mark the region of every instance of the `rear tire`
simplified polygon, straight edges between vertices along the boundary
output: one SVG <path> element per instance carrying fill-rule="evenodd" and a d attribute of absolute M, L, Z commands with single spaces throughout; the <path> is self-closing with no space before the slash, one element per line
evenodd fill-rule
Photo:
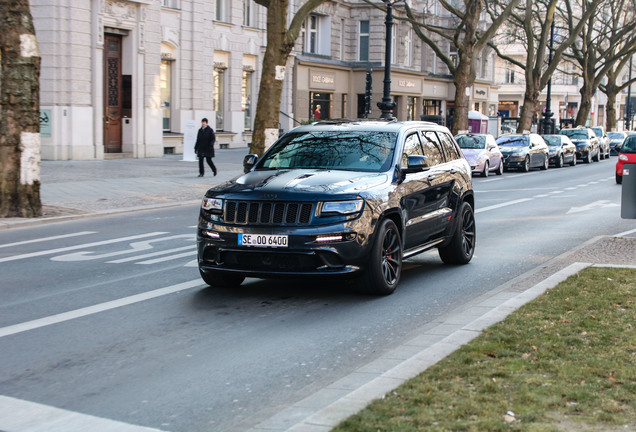
<path fill-rule="evenodd" d="M 495 171 L 496 175 L 503 175 L 504 171 L 504 168 L 503 157 L 500 161 L 498 169 Z"/>
<path fill-rule="evenodd" d="M 476 229 L 474 213 L 470 204 L 464 201 L 460 206 L 458 213 L 458 218 L 456 230 L 448 245 L 439 248 L 438 250 L 440 257 L 445 264 L 467 264 L 472 258 L 474 253 L 476 237 Z"/>
<path fill-rule="evenodd" d="M 369 259 L 370 264 L 359 280 L 359 287 L 361 291 L 369 294 L 380 295 L 388 295 L 394 292 L 400 280 L 402 263 L 402 243 L 400 234 L 396 225 L 391 219 L 384 219 L 377 230 Z"/>
<path fill-rule="evenodd" d="M 488 177 L 489 173 L 489 162 L 487 161 L 485 161 L 484 168 L 481 174 L 483 178 L 484 177 Z"/>
<path fill-rule="evenodd" d="M 199 270 L 201 277 L 205 283 L 212 287 L 226 288 L 230 288 L 237 287 L 241 285 L 245 278 L 246 277 L 238 275 L 230 274 L 226 274 L 218 272 L 210 273 L 209 274 Z"/>

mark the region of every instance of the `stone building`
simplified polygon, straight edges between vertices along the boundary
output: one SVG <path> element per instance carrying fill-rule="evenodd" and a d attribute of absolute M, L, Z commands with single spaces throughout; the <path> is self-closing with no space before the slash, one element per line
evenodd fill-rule
<path fill-rule="evenodd" d="M 42 56 L 41 85 L 42 158 L 56 160 L 85 160 L 118 157 L 158 157 L 165 153 L 183 153 L 183 134 L 206 116 L 216 131 L 218 147 L 243 148 L 250 144 L 266 37 L 266 9 L 248 0 L 29 0 Z M 373 91 L 370 118 L 379 116 L 378 102 L 382 99 L 385 43 L 384 13 L 361 0 L 325 2 L 308 17 L 287 66 L 281 106 L 280 129 L 284 131 L 313 118 L 355 118 L 364 115 L 364 98 L 367 70 L 372 70 Z M 453 111 L 454 87 L 446 67 L 415 35 L 410 24 L 396 19 L 392 36 L 392 71 L 391 94 L 397 104 L 395 115 L 399 120 L 418 119 L 423 115 L 433 115 L 445 120 Z M 471 108 L 493 116 L 497 109 L 497 87 L 493 86 L 495 60 L 491 53 L 480 60 L 477 81 L 471 90 Z M 433 1 L 430 14 L 440 21 L 449 19 Z M 290 1 L 290 19 L 302 1 Z M 423 10 L 424 2 L 414 1 L 414 9 Z"/>

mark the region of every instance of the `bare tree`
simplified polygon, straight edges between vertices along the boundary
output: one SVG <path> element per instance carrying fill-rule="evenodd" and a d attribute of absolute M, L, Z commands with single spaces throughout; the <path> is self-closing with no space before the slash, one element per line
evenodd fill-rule
<path fill-rule="evenodd" d="M 583 3 L 582 16 L 577 18 L 572 17 L 575 25 L 568 28 L 558 22 L 564 22 L 557 15 L 557 7 L 561 0 L 541 0 L 531 2 L 527 1 L 519 13 L 513 12 L 508 23 L 508 31 L 504 32 L 504 39 L 522 44 L 525 48 L 526 54 L 524 62 L 501 51 L 501 46 L 493 42 L 489 43 L 497 53 L 499 57 L 524 70 L 525 76 L 525 87 L 524 100 L 517 131 L 530 130 L 534 114 L 539 103 L 539 96 L 548 83 L 559 64 L 566 50 L 571 47 L 588 20 L 603 0 L 595 0 Z M 551 37 L 554 49 L 551 63 L 547 58 Z M 552 36 L 553 22 L 555 25 L 557 37 Z"/>
<path fill-rule="evenodd" d="M 474 84 L 476 76 L 476 62 L 482 52 L 501 26 L 509 17 L 520 0 L 503 0 L 495 18 L 487 24 L 481 21 L 482 14 L 485 10 L 485 0 L 464 0 L 460 7 L 455 7 L 455 2 L 449 2 L 445 0 L 438 0 L 440 5 L 451 14 L 451 23 L 436 23 L 433 16 L 425 15 L 421 21 L 416 18 L 407 2 L 405 6 L 408 18 L 413 25 L 414 30 L 420 39 L 429 46 L 447 67 L 453 78 L 455 89 L 454 105 L 455 109 L 452 129 L 454 134 L 461 130 L 468 129 L 469 96 L 466 91 Z M 450 53 L 445 50 L 445 45 L 439 43 L 439 39 L 446 41 L 456 50 L 457 55 L 456 59 L 451 57 Z"/>
<path fill-rule="evenodd" d="M 626 88 L 636 82 L 636 74 L 632 74 L 633 76 L 632 80 L 625 79 L 622 84 L 617 83 L 619 79 L 623 74 L 623 70 L 628 63 L 631 57 L 636 53 L 636 49 L 628 55 L 624 57 L 613 67 L 609 69 L 606 75 L 607 79 L 606 83 L 602 83 L 599 87 L 601 91 L 605 93 L 607 97 L 606 110 L 607 115 L 606 128 L 609 131 L 613 131 L 617 129 L 617 120 L 616 103 L 617 95 Z"/>
<path fill-rule="evenodd" d="M 582 125 L 586 124 L 591 110 L 592 97 L 609 71 L 626 56 L 633 52 L 636 47 L 636 24 L 633 0 L 606 0 L 600 7 L 597 13 L 588 18 L 579 34 L 579 38 L 571 47 L 571 54 L 566 54 L 579 68 L 584 83 L 580 89 L 581 101 L 575 124 Z M 572 5 L 566 2 L 568 17 L 574 16 Z M 573 24 L 570 24 L 570 33 L 574 32 Z"/>
<path fill-rule="evenodd" d="M 253 137 L 250 152 L 260 155 L 264 153 L 267 132 L 277 133 L 285 67 L 289 56 L 299 35 L 302 24 L 312 11 L 327 0 L 308 0 L 297 10 L 288 28 L 287 23 L 289 0 L 255 0 L 256 3 L 267 8 L 267 44 L 263 62 L 262 73 L 256 110 Z"/>
<path fill-rule="evenodd" d="M 0 217 L 33 217 L 41 215 L 40 184 L 39 91 L 40 56 L 28 0 L 1 0 L 0 5 Z"/>

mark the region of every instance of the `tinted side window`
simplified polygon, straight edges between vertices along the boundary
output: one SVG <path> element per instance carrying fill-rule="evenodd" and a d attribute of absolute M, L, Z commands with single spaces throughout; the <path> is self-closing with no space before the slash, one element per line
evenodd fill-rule
<path fill-rule="evenodd" d="M 438 138 L 434 132 L 430 131 L 422 131 L 423 139 L 424 154 L 428 157 L 428 162 L 429 166 L 432 166 L 440 164 L 444 162 L 444 157 L 441 149 L 441 145 Z"/>
<path fill-rule="evenodd" d="M 402 166 L 405 167 L 408 165 L 408 156 L 424 156 L 418 135 L 414 132 L 405 139 L 404 149 L 402 157 Z"/>
<path fill-rule="evenodd" d="M 440 138 L 448 160 L 454 160 L 462 158 L 460 151 L 454 141 L 448 134 L 444 133 L 439 133 Z"/>

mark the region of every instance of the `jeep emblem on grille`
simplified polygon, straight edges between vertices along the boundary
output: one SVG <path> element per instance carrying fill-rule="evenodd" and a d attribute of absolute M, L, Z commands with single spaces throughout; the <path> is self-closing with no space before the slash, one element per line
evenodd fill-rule
<path fill-rule="evenodd" d="M 263 199 L 270 200 L 274 200 L 278 198 L 278 194 L 268 193 L 264 194 L 263 195 Z"/>

